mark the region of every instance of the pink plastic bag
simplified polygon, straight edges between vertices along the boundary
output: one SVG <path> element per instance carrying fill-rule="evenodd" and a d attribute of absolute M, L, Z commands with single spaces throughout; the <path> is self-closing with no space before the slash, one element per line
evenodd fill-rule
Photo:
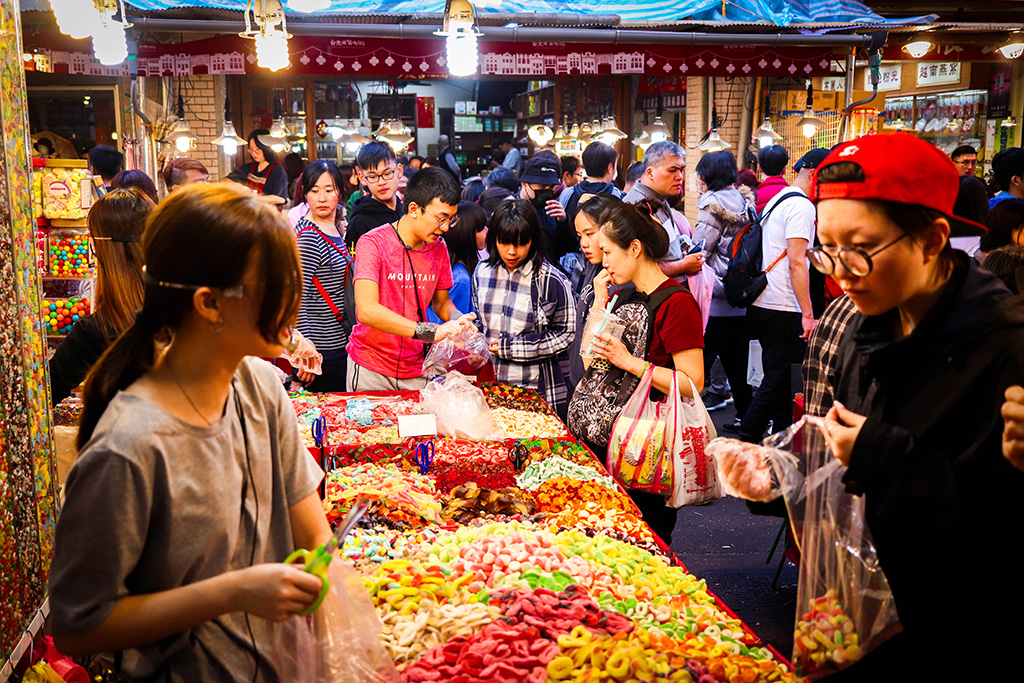
<path fill-rule="evenodd" d="M 668 495 L 673 491 L 674 485 L 671 453 L 666 447 L 666 435 L 672 404 L 668 401 L 650 401 L 650 395 L 654 366 L 649 366 L 619 416 L 613 424 L 608 451 L 608 466 L 613 475 L 625 488 Z M 679 390 L 674 386 L 677 400 Z"/>

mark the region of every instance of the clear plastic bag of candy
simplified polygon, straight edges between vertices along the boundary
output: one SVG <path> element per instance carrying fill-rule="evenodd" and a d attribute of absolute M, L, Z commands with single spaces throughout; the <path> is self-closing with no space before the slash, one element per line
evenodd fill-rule
<path fill-rule="evenodd" d="M 282 679 L 299 683 L 399 683 L 400 677 L 381 640 L 383 626 L 360 577 L 348 563 L 335 559 L 328 567 L 330 587 L 321 606 L 308 617 L 297 616 L 278 625 L 278 645 L 274 653 L 276 667 Z"/>
<path fill-rule="evenodd" d="M 453 370 L 443 377 L 432 379 L 420 393 L 420 408 L 423 412 L 435 414 L 438 422 L 438 430 L 441 434 L 474 441 L 501 440 L 504 436 L 497 426 L 482 390 L 470 383 L 465 375 Z"/>
<path fill-rule="evenodd" d="M 447 337 L 443 340 L 432 345 L 424 360 L 422 368 L 424 375 L 429 376 L 443 375 L 451 371 L 455 370 L 465 374 L 469 374 L 482 367 L 492 359 L 485 336 L 477 329 L 465 330 L 459 335 Z"/>
<path fill-rule="evenodd" d="M 791 427 L 763 441 L 773 473 L 772 489 L 782 492 L 801 554 L 797 600 L 793 663 L 799 675 L 818 678 L 848 667 L 870 651 L 902 630 L 891 590 L 878 560 L 876 550 L 866 522 L 864 497 L 848 493 L 842 480 L 846 469 L 833 455 L 822 434 L 823 424 L 821 418 L 805 417 Z"/>

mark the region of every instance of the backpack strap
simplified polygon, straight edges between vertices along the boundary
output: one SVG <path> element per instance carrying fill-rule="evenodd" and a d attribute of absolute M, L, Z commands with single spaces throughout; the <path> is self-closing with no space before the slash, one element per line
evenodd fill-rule
<path fill-rule="evenodd" d="M 761 215 L 758 220 L 763 230 L 765 222 L 770 215 L 782 202 L 791 197 L 802 196 L 800 192 L 790 192 L 781 196 L 772 207 L 771 209 Z M 772 270 L 788 253 L 788 249 L 786 249 L 762 272 L 766 273 Z"/>
<path fill-rule="evenodd" d="M 647 346 L 645 352 L 649 352 L 654 332 L 654 319 L 655 313 L 659 307 L 673 295 L 678 292 L 685 292 L 688 290 L 676 283 L 667 287 L 660 289 L 649 296 L 645 304 L 648 310 Z"/>
<path fill-rule="evenodd" d="M 344 251 L 315 226 L 308 226 L 303 228 L 297 233 L 297 237 L 302 234 L 310 231 L 315 232 L 320 235 L 327 244 L 332 247 L 340 254 L 346 258 L 346 280 L 352 276 L 352 259 L 348 257 L 347 253 Z M 312 281 L 338 322 L 344 321 L 345 317 L 344 311 L 340 310 L 331 297 L 329 296 L 318 277 L 314 274 Z"/>

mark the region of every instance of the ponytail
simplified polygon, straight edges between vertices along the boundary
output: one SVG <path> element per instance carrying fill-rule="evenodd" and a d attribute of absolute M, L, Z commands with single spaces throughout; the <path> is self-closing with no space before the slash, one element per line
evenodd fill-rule
<path fill-rule="evenodd" d="M 118 392 L 127 388 L 152 368 L 156 361 L 159 326 L 148 314 L 141 309 L 136 315 L 134 323 L 119 336 L 100 358 L 87 376 L 83 391 L 83 407 L 76 444 L 80 452 L 91 438 L 98 423 L 110 402 Z"/>

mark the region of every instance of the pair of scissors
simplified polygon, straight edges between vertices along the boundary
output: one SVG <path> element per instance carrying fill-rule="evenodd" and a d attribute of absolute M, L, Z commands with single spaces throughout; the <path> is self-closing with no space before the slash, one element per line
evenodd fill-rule
<path fill-rule="evenodd" d="M 290 554 L 285 560 L 285 564 L 297 564 L 296 560 L 302 560 L 304 571 L 317 576 L 322 580 L 322 588 L 316 601 L 310 606 L 297 613 L 301 616 L 308 616 L 317 610 L 323 602 L 330 587 L 330 583 L 327 571 L 335 552 L 359 520 L 368 510 L 371 504 L 368 499 L 357 499 L 347 515 L 330 540 L 314 550 L 299 549 Z"/>
<path fill-rule="evenodd" d="M 320 467 L 325 471 L 325 475 L 320 484 L 319 493 L 321 500 L 325 499 L 326 475 L 327 468 L 325 458 L 326 418 L 321 414 L 311 422 L 311 431 L 315 445 L 319 448 L 320 454 Z"/>
<path fill-rule="evenodd" d="M 515 472 L 520 473 L 524 466 L 529 455 L 527 448 L 522 445 L 521 439 L 517 439 L 509 449 L 508 454 L 508 460 L 513 466 Z"/>
<path fill-rule="evenodd" d="M 417 443 L 414 449 L 414 462 L 418 465 L 421 476 L 427 474 L 435 456 L 435 447 L 432 441 L 422 442 Z"/>

